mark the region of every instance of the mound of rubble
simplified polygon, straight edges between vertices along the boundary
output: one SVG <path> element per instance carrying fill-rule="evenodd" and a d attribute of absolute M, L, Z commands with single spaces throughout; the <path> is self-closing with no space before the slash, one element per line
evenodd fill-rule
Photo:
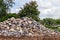
<path fill-rule="evenodd" d="M 31 37 L 35 36 L 48 35 L 60 35 L 60 33 L 57 31 L 46 28 L 41 24 L 37 22 L 31 18 L 26 17 L 20 18 L 16 18 L 16 19 L 13 17 L 9 19 L 2 22 L 0 22 L 0 35 L 7 36 L 19 37 L 24 36 L 33 36 Z"/>

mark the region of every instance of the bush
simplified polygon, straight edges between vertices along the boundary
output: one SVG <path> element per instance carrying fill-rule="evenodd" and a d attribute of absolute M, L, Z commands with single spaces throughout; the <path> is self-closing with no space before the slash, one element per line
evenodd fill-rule
<path fill-rule="evenodd" d="M 14 13 L 10 13 L 5 16 L 1 18 L 0 17 L 0 22 L 1 22 L 8 19 L 9 18 L 13 17 L 18 18 L 19 17 L 18 14 Z"/>
<path fill-rule="evenodd" d="M 14 13 L 10 13 L 8 14 L 4 17 L 9 18 L 13 17 L 18 18 L 19 17 L 18 14 Z"/>

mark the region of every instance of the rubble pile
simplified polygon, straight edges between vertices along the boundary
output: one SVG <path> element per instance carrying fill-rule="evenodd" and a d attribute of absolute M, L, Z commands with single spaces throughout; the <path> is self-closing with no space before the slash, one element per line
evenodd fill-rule
<path fill-rule="evenodd" d="M 43 25 L 37 22 L 31 18 L 26 17 L 20 18 L 16 18 L 16 19 L 13 17 L 9 19 L 2 22 L 0 22 L 0 35 L 7 36 L 19 37 L 24 36 L 33 36 L 31 37 L 35 36 L 48 35 L 60 35 L 60 33 L 54 30 L 49 29 L 44 27 Z"/>

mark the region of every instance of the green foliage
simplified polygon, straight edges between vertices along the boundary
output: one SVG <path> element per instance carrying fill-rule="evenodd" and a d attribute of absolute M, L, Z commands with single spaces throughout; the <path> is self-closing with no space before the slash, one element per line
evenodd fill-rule
<path fill-rule="evenodd" d="M 19 17 L 18 14 L 14 13 L 10 13 L 8 14 L 4 17 L 9 18 L 13 17 L 18 18 Z"/>
<path fill-rule="evenodd" d="M 55 22 L 55 24 L 60 24 L 60 19 L 56 19 Z"/>
<path fill-rule="evenodd" d="M 6 15 L 6 4 L 2 1 L 4 0 L 0 0 L 0 19 L 1 17 Z"/>
<path fill-rule="evenodd" d="M 45 19 L 41 20 L 41 23 L 46 27 L 51 29 L 55 29 L 56 28 L 52 26 L 55 24 L 55 20 L 51 18 L 43 18 Z"/>
<path fill-rule="evenodd" d="M 60 31 L 60 28 L 56 29 L 59 31 Z"/>
<path fill-rule="evenodd" d="M 12 8 L 13 2 L 14 4 L 13 0 L 0 0 L 0 18 L 2 18 L 2 17 L 7 15 L 7 12 L 10 8 L 11 6 Z"/>
<path fill-rule="evenodd" d="M 42 20 L 42 23 L 45 25 L 50 25 L 48 26 L 53 25 L 55 24 L 55 20 L 51 18 L 46 18 Z"/>
<path fill-rule="evenodd" d="M 3 17 L 1 19 L 0 17 L 0 22 L 1 22 L 7 19 L 8 18 Z"/>
<path fill-rule="evenodd" d="M 56 25 L 60 25 L 60 19 L 56 19 L 48 18 L 43 18 L 45 19 L 41 20 L 41 22 L 45 27 L 56 30 L 60 31 L 60 28 Z"/>
<path fill-rule="evenodd" d="M 1 18 L 0 17 L 0 22 L 1 22 L 8 19 L 9 18 L 13 17 L 18 18 L 19 17 L 18 14 L 14 13 L 10 13 L 5 16 Z"/>
<path fill-rule="evenodd" d="M 38 6 L 36 2 L 37 1 L 32 1 L 30 2 L 25 4 L 23 9 L 22 7 L 21 9 L 18 14 L 19 14 L 20 17 L 30 17 L 37 21 L 40 21 L 39 15 L 40 13 L 37 8 Z"/>

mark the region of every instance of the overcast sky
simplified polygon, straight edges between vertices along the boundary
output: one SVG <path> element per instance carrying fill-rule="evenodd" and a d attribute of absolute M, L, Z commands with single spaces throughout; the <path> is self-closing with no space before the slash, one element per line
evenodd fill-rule
<path fill-rule="evenodd" d="M 60 18 L 60 0 L 33 0 L 32 1 L 36 1 L 38 5 L 38 9 L 40 12 L 40 13 L 39 17 L 42 18 L 49 18 L 47 17 L 52 18 Z M 11 8 L 11 12 L 14 13 L 18 13 L 18 12 L 20 9 L 21 6 L 22 8 L 24 4 L 30 2 L 31 0 L 15 0 L 15 5 Z"/>

